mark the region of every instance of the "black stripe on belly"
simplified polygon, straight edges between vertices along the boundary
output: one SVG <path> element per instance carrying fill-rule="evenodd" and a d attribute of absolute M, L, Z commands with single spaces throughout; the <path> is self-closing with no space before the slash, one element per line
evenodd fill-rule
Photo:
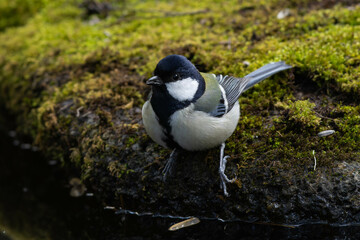
<path fill-rule="evenodd" d="M 155 113 L 158 118 L 159 123 L 164 129 L 164 133 L 167 138 L 162 140 L 166 143 L 169 148 L 181 148 L 177 142 L 176 143 L 171 134 L 170 118 L 173 113 L 190 105 L 191 101 L 183 101 L 181 102 L 175 99 L 164 89 L 159 87 L 153 89 L 153 93 L 150 102 Z"/>

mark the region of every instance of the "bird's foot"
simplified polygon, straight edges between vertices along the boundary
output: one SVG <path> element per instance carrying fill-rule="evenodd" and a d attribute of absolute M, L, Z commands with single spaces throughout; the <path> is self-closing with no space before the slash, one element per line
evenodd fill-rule
<path fill-rule="evenodd" d="M 174 149 L 170 155 L 169 159 L 168 159 L 166 164 L 162 172 L 163 174 L 163 181 L 166 181 L 167 178 L 172 175 L 174 166 L 177 158 L 178 156 L 179 151 L 176 149 Z"/>
<path fill-rule="evenodd" d="M 226 176 L 225 172 L 227 160 L 228 157 L 229 159 L 229 156 L 224 156 L 225 143 L 222 143 L 220 151 L 220 164 L 219 168 L 220 180 L 220 188 L 223 189 L 224 193 L 225 196 L 229 196 L 228 191 L 227 193 L 226 183 L 232 183 L 236 181 L 236 178 L 231 179 L 231 180 Z"/>

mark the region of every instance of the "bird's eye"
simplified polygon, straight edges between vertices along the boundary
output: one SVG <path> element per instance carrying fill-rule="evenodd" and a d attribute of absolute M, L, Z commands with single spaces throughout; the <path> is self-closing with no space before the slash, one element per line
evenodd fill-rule
<path fill-rule="evenodd" d="M 172 80 L 176 80 L 175 81 L 180 79 L 180 75 L 176 73 L 177 74 L 174 74 L 172 78 L 174 79 Z"/>

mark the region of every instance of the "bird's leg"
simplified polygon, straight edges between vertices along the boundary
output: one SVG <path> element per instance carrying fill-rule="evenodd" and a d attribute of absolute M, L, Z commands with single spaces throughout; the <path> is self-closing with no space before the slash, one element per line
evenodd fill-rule
<path fill-rule="evenodd" d="M 227 196 L 229 195 L 226 189 L 226 183 L 232 183 L 237 179 L 235 178 L 234 178 L 230 180 L 225 174 L 225 170 L 226 166 L 227 158 L 229 158 L 229 156 L 224 156 L 225 143 L 222 143 L 220 149 L 220 164 L 219 168 L 220 180 L 220 186 L 223 190 L 224 191 L 224 195 Z"/>
<path fill-rule="evenodd" d="M 172 174 L 173 167 L 175 162 L 178 157 L 180 151 L 179 150 L 175 148 L 170 155 L 169 159 L 168 159 L 166 164 L 162 172 L 164 174 L 163 179 L 165 182 L 167 178 L 167 177 Z"/>

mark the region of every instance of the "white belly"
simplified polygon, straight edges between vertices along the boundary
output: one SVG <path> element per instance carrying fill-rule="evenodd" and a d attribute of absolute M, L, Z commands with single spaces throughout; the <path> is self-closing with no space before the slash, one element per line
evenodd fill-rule
<path fill-rule="evenodd" d="M 194 111 L 194 105 L 192 104 L 188 107 L 173 114 L 170 121 L 172 130 L 171 133 L 177 143 L 184 149 L 189 151 L 193 151 L 209 149 L 218 146 L 230 137 L 236 128 L 240 115 L 239 103 L 237 101 L 232 110 L 222 117 L 213 117 L 202 111 Z"/>
<path fill-rule="evenodd" d="M 149 101 L 147 101 L 143 106 L 142 111 L 142 115 L 144 126 L 148 134 L 155 142 L 164 147 L 167 147 L 165 142 L 162 140 L 166 138 L 165 137 L 164 131 L 157 119 L 157 117 Z"/>

